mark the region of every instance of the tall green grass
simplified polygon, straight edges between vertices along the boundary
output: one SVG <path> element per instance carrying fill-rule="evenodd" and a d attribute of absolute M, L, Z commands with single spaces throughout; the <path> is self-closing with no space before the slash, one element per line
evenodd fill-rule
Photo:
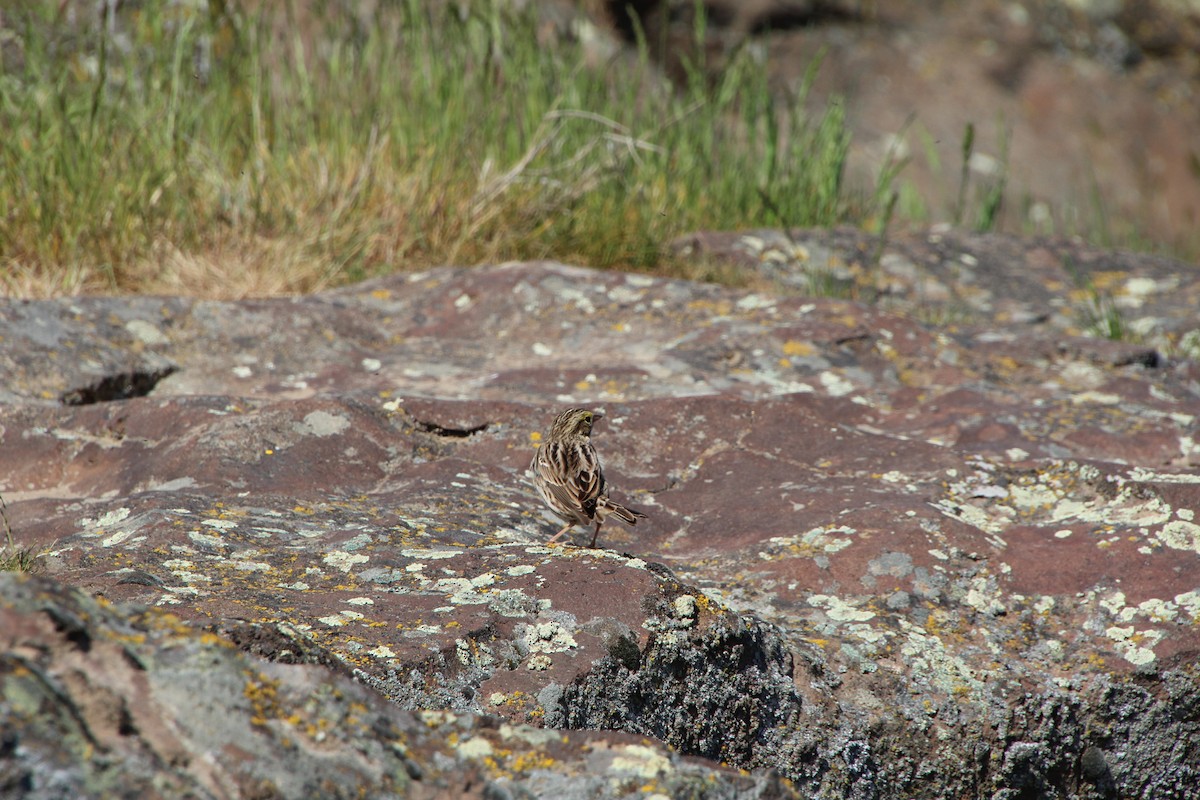
<path fill-rule="evenodd" d="M 599 266 L 653 268 L 663 262 L 666 241 L 696 228 L 829 224 L 866 215 L 873 200 L 849 198 L 841 182 L 849 141 L 840 105 L 808 117 L 802 90 L 786 101 L 770 91 L 761 65 L 742 52 L 715 81 L 696 63 L 684 87 L 668 87 L 642 53 L 593 64 L 569 35 L 548 46 L 537 18 L 506 3 L 433 4 L 411 1 L 360 16 L 325 4 L 268 4 L 254 14 L 214 1 L 203 10 L 152 2 L 99 24 L 73 24 L 59 17 L 60 4 L 37 3 L 3 14 L 11 33 L 0 80 L 0 291 L 36 294 L 69 291 L 185 291 L 213 295 L 309 290 L 390 271 L 433 264 L 550 257 Z"/>

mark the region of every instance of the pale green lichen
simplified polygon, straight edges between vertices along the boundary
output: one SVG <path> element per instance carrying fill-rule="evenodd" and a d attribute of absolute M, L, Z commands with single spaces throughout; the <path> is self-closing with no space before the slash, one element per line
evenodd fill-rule
<path fill-rule="evenodd" d="M 572 634 L 564 625 L 556 621 L 547 621 L 534 624 L 518 624 L 514 630 L 516 637 L 523 642 L 529 653 L 550 653 L 561 652 L 578 647 L 577 643 Z"/>
<path fill-rule="evenodd" d="M 854 529 L 846 526 L 831 526 L 814 528 L 796 535 L 771 537 L 768 541 L 767 549 L 758 553 L 759 558 L 766 561 L 771 561 L 790 556 L 801 557 L 811 557 L 818 554 L 831 554 L 836 553 L 850 546 L 853 542 L 852 536 L 858 532 Z"/>
<path fill-rule="evenodd" d="M 456 748 L 460 756 L 467 758 L 478 760 L 493 755 L 494 749 L 491 743 L 485 738 L 481 736 L 476 736 L 459 743 Z"/>
<path fill-rule="evenodd" d="M 1134 626 L 1111 626 L 1104 631 L 1107 637 L 1112 640 L 1115 649 L 1124 659 L 1132 664 L 1140 666 L 1153 662 L 1156 658 L 1152 648 L 1161 641 L 1164 635 L 1161 631 L 1153 630 L 1147 630 L 1136 632 Z"/>
<path fill-rule="evenodd" d="M 464 551 L 460 549 L 431 549 L 427 550 L 421 549 L 405 548 L 400 550 L 400 554 L 406 558 L 410 558 L 428 560 L 440 560 L 453 558 L 463 554 Z"/>
<path fill-rule="evenodd" d="M 926 677 L 930 684 L 944 692 L 957 694 L 965 691 L 977 697 L 983 697 L 985 683 L 975 676 L 975 671 L 963 660 L 950 652 L 940 638 L 901 618 L 899 622 L 905 636 L 900 652 L 908 658 L 913 672 Z"/>
<path fill-rule="evenodd" d="M 861 609 L 850 603 L 838 597 L 824 594 L 814 594 L 809 597 L 809 603 L 814 606 L 825 609 L 826 616 L 831 620 L 837 622 L 862 622 L 872 619 L 876 616 L 874 612 L 865 609 Z"/>
<path fill-rule="evenodd" d="M 348 417 L 321 410 L 317 410 L 307 414 L 301 422 L 295 423 L 293 427 L 296 432 L 302 435 L 310 435 L 318 437 L 326 437 L 336 435 L 341 433 L 350 427 L 351 421 Z"/>
<path fill-rule="evenodd" d="M 651 747 L 640 745 L 626 745 L 617 751 L 609 766 L 609 771 L 626 775 L 635 775 L 644 779 L 651 779 L 666 773 L 670 768 L 670 761 L 663 753 Z"/>
<path fill-rule="evenodd" d="M 1154 538 L 1165 546 L 1174 549 L 1200 554 L 1200 525 L 1183 519 L 1176 519 L 1165 523 L 1159 530 L 1154 533 Z"/>
<path fill-rule="evenodd" d="M 323 563 L 343 572 L 348 572 L 356 565 L 369 561 L 369 557 L 365 555 L 345 552 L 345 551 L 330 551 L 322 559 Z"/>
<path fill-rule="evenodd" d="M 119 507 L 103 514 L 95 519 L 87 518 L 80 519 L 79 523 L 85 530 L 94 533 L 101 530 L 115 526 L 129 518 L 131 510 L 125 507 Z"/>

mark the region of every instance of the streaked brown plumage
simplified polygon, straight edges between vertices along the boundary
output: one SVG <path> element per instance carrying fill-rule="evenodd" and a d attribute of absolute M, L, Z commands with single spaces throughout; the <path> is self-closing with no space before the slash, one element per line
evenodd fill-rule
<path fill-rule="evenodd" d="M 544 502 L 566 524 L 548 543 L 553 543 L 574 526 L 595 525 L 590 546 L 594 547 L 601 525 L 610 514 L 630 525 L 647 516 L 610 500 L 600 460 L 590 438 L 594 419 L 599 415 L 587 409 L 569 408 L 556 417 L 549 433 L 533 457 L 530 470 L 534 485 Z"/>

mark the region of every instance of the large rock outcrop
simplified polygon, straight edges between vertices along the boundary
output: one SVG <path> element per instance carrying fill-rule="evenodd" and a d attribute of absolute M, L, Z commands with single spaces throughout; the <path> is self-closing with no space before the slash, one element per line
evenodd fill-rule
<path fill-rule="evenodd" d="M 542 263 L 404 274 L 310 297 L 234 302 L 155 298 L 76 298 L 0 305 L 0 483 L 19 542 L 44 551 L 47 576 L 126 608 L 155 607 L 276 662 L 318 662 L 344 669 L 403 708 L 451 710 L 468 729 L 503 724 L 625 731 L 746 770 L 777 770 L 803 797 L 1190 797 L 1200 782 L 1196 652 L 1200 643 L 1200 364 L 1185 357 L 1196 334 L 1197 271 L 1183 264 L 1050 243 L 934 232 L 898 238 L 880 252 L 856 233 L 766 232 L 691 237 L 679 247 L 741 264 L 753 288 L 730 288 Z M 650 516 L 635 528 L 606 526 L 598 550 L 543 545 L 552 531 L 522 476 L 540 432 L 563 404 L 602 406 L 608 412 L 595 436 L 617 494 Z M 1099 302 L 1137 341 L 1085 336 Z M 244 710 L 248 695 L 233 678 L 203 693 L 212 705 Z M 345 689 L 377 719 L 408 720 L 365 689 Z M 4 612 L 49 636 L 47 604 Z M 797 295 L 814 278 L 862 301 Z M 185 664 L 154 679 L 188 692 Z M 216 644 L 201 637 L 182 650 L 201 660 Z M 754 792 L 792 791 L 761 776 Z M 163 641 L 139 658 L 171 660 Z M 556 761 L 544 769 L 565 777 L 577 768 Z M 134 624 L 106 609 L 104 627 Z"/>

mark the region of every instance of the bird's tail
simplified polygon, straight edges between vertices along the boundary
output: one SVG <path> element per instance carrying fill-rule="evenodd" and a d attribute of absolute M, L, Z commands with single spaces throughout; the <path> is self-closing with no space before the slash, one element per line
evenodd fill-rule
<path fill-rule="evenodd" d="M 618 518 L 629 525 L 636 525 L 638 519 L 646 519 L 647 515 L 638 511 L 627 508 L 608 499 L 604 498 L 602 502 L 608 513 Z"/>

